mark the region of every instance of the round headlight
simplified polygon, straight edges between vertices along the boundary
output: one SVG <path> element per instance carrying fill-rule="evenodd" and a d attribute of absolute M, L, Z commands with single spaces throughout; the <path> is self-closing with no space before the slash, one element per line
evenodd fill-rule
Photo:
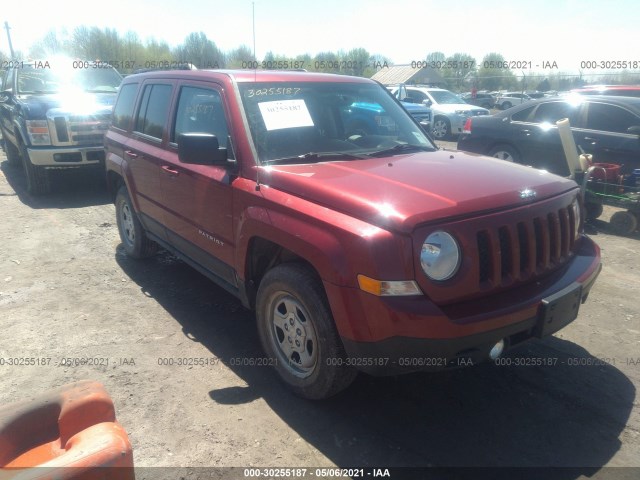
<path fill-rule="evenodd" d="M 441 231 L 437 231 L 430 234 L 423 243 L 420 258 L 422 269 L 429 278 L 436 281 L 442 281 L 451 278 L 457 271 L 460 265 L 461 256 L 459 247 L 455 239 L 448 233 Z"/>

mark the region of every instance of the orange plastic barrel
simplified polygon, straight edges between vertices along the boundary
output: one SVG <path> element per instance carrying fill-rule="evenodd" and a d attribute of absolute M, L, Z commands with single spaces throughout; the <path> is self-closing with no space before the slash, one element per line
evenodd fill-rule
<path fill-rule="evenodd" d="M 117 423 L 112 400 L 102 385 L 93 381 L 80 381 L 46 393 L 30 400 L 15 403 L 0 407 L 0 480 L 6 478 L 27 479 L 94 480 L 103 479 L 134 480 L 132 448 L 125 430 Z"/>

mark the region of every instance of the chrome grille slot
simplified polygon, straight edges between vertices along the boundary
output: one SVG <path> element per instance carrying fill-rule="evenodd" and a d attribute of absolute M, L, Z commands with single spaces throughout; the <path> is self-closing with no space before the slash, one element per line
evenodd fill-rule
<path fill-rule="evenodd" d="M 69 138 L 66 121 L 64 117 L 55 117 L 54 122 L 58 141 L 63 142 L 68 142 Z"/>
<path fill-rule="evenodd" d="M 484 229 L 476 232 L 476 243 L 478 255 L 478 277 L 479 285 L 482 290 L 489 288 L 508 285 L 517 281 L 525 280 L 529 277 L 542 274 L 565 262 L 571 254 L 574 242 L 573 221 L 573 213 L 570 207 L 539 216 L 527 221 L 523 221 L 493 229 Z"/>

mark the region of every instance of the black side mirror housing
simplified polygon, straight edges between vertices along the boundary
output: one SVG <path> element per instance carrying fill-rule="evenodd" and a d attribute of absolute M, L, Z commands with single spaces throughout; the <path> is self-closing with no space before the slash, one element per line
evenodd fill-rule
<path fill-rule="evenodd" d="M 178 151 L 178 156 L 180 161 L 184 163 L 203 165 L 228 165 L 228 153 L 226 148 L 220 148 L 217 136 L 213 134 L 205 133 L 186 133 L 177 135 Z"/>

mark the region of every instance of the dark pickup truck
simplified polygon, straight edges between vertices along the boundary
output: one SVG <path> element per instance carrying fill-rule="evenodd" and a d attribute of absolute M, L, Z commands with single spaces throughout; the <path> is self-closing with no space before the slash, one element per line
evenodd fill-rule
<path fill-rule="evenodd" d="M 579 186 L 570 179 L 489 158 L 482 161 L 465 153 L 438 150 L 418 123 L 384 87 L 368 79 L 301 72 L 223 70 L 145 73 L 124 79 L 105 140 L 107 177 L 116 207 L 116 218 L 124 251 L 136 258 L 150 256 L 162 245 L 256 311 L 258 333 L 266 355 L 263 364 L 273 366 L 285 384 L 302 397 L 317 399 L 328 397 L 349 386 L 358 370 L 377 375 L 454 368 L 497 359 L 508 348 L 529 339 L 549 336 L 575 319 L 601 268 L 599 247 L 582 232 L 583 212 Z M 350 115 L 360 115 L 364 105 L 385 116 L 386 131 L 350 130 Z"/>
<path fill-rule="evenodd" d="M 119 73 L 107 64 L 65 59 L 54 61 L 11 62 L 11 67 L 3 75 L 0 90 L 0 129 L 3 139 L 3 147 L 10 163 L 22 164 L 26 175 L 28 192 L 35 195 L 46 194 L 51 190 L 50 169 L 99 168 L 104 165 L 105 156 L 103 138 L 108 126 L 118 87 L 122 79 Z"/>

